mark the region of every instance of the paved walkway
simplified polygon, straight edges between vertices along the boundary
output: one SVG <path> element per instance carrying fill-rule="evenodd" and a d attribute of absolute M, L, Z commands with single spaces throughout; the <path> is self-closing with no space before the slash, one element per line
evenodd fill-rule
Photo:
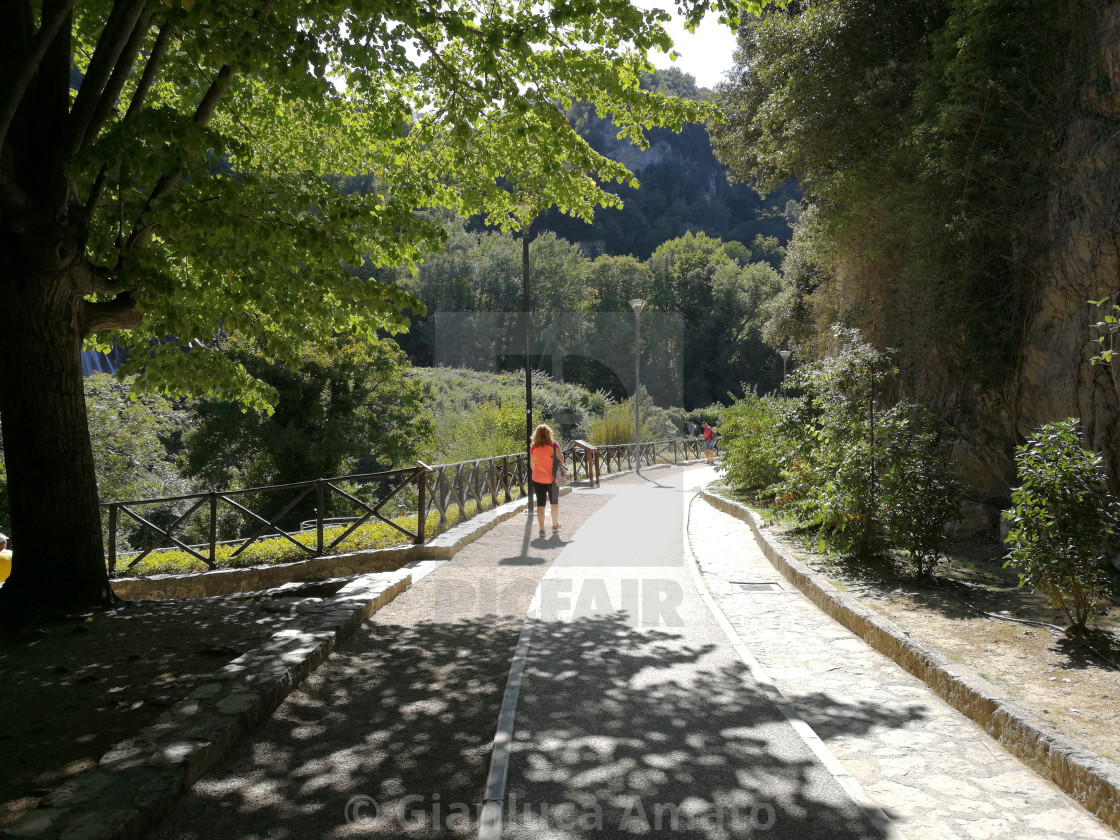
<path fill-rule="evenodd" d="M 449 562 L 418 564 L 413 588 L 380 612 L 305 683 L 220 771 L 198 782 L 151 838 L 209 838 L 478 837 L 483 789 L 494 782 L 491 748 L 512 664 L 517 698 L 503 815 L 504 837 L 876 838 L 878 810 L 860 797 L 860 785 L 893 818 L 888 833 L 909 838 L 1116 838 L 1055 788 L 1040 780 L 918 682 L 790 592 L 752 596 L 734 583 L 779 581 L 743 524 L 695 500 L 692 490 L 715 475 L 702 467 L 620 479 L 564 498 L 562 538 L 537 539 L 535 522 L 521 515 L 495 528 Z M 785 715 L 766 674 L 790 701 Z M 727 618 L 708 609 L 712 595 Z M 807 738 L 798 713 L 816 730 Z M 694 552 L 706 579 L 695 576 Z"/>
<path fill-rule="evenodd" d="M 824 614 L 782 578 L 759 550 L 748 525 L 698 500 L 693 503 L 690 518 L 690 542 L 714 598 L 775 685 L 873 799 L 886 810 L 907 840 L 948 840 L 987 838 L 1003 840 L 1116 839 L 1116 835 L 1058 788 L 1035 774 L 916 678 Z M 779 592 L 751 592 L 742 583 L 776 583 Z"/>

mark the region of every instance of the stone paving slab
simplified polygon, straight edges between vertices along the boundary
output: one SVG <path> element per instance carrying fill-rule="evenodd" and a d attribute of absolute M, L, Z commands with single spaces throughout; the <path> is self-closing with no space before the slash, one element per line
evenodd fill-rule
<path fill-rule="evenodd" d="M 997 840 L 1115 839 L 1116 835 L 1051 782 L 1040 777 L 934 692 L 932 688 L 824 613 L 777 570 L 760 548 L 748 524 L 697 499 L 692 506 L 689 530 L 692 548 L 711 593 L 747 647 L 762 664 L 773 682 L 863 787 L 885 809 L 908 840 L 952 840 L 974 838 Z M 747 591 L 742 583 L 777 583 L 777 592 Z"/>
<path fill-rule="evenodd" d="M 410 586 L 411 574 L 407 570 L 358 576 L 328 597 L 319 599 L 295 598 L 279 600 L 278 607 L 295 611 L 296 621 L 273 635 L 264 645 L 233 660 L 134 737 L 117 744 L 102 757 L 97 768 L 75 776 L 45 797 L 41 806 L 5 829 L 2 836 L 48 840 L 124 840 L 138 837 L 167 810 L 194 781 L 224 758 L 238 739 L 267 716 L 329 654 L 340 640 L 353 633 L 367 618 Z"/>

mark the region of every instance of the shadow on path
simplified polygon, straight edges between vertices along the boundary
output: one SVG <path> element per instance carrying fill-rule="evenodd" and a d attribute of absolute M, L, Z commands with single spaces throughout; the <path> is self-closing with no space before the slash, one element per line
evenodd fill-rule
<path fill-rule="evenodd" d="M 635 629 L 621 615 L 537 627 L 519 708 L 504 834 L 506 838 L 643 837 L 738 838 L 878 838 L 879 834 L 862 811 L 842 791 L 751 678 L 744 665 L 706 662 L 716 645 L 682 645 L 679 636 Z M 837 722 L 852 728 L 899 725 L 909 718 L 860 706 L 838 713 Z"/>

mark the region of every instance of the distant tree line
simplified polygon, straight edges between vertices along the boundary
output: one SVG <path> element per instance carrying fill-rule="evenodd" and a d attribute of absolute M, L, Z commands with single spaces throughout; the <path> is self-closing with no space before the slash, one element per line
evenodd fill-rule
<path fill-rule="evenodd" d="M 588 257 L 581 248 L 547 231 L 533 237 L 530 246 L 532 310 L 537 313 L 581 313 L 589 316 L 615 314 L 628 359 L 633 345 L 630 298 L 647 299 L 646 315 L 670 313 L 681 318 L 680 347 L 654 346 L 657 335 L 643 335 L 643 367 L 673 355 L 683 382 L 683 408 L 691 409 L 727 401 L 752 387 L 765 392 L 778 386 L 782 364 L 775 350 L 763 343 L 761 329 L 780 286 L 778 271 L 783 251 L 777 239 L 757 237 L 750 248 L 740 243 L 692 233 L 661 243 L 647 260 L 611 255 Z M 410 331 L 398 340 L 414 364 L 427 367 L 437 361 L 435 315 L 448 312 L 484 314 L 491 319 L 522 312 L 522 243 L 511 234 L 471 231 L 463 222 L 451 222 L 444 250 L 426 255 L 416 274 L 395 277 L 400 286 L 424 303 L 426 313 L 413 313 Z M 563 360 L 563 378 L 620 400 L 630 396 L 622 379 L 594 361 L 574 357 Z M 573 327 L 552 338 L 559 352 L 586 339 L 578 330 L 602 328 L 603 320 L 587 319 L 587 327 Z M 524 354 L 507 356 L 481 348 L 478 355 L 494 359 L 497 371 L 523 368 Z M 531 363 L 539 369 L 553 371 L 555 362 L 540 357 Z"/>

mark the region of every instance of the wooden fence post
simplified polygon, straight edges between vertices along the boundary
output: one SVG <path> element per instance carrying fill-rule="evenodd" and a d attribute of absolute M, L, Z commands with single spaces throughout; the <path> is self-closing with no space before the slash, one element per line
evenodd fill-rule
<path fill-rule="evenodd" d="M 114 574 L 116 563 L 116 547 L 117 525 L 118 506 L 115 504 L 110 504 L 109 508 L 108 527 L 109 532 L 108 539 L 109 558 L 108 559 L 108 570 L 110 575 Z"/>
<path fill-rule="evenodd" d="M 419 475 L 418 488 L 418 499 L 417 514 L 418 518 L 417 529 L 417 534 L 415 542 L 418 546 L 425 542 L 428 488 L 427 479 L 428 469 L 426 465 L 422 465 Z"/>
<path fill-rule="evenodd" d="M 322 481 L 315 481 L 315 488 L 316 518 L 317 542 L 317 555 L 321 556 L 324 552 L 324 493 Z"/>
<path fill-rule="evenodd" d="M 218 494 L 212 491 L 209 495 L 209 564 L 211 569 L 215 568 L 216 564 L 217 521 L 217 508 Z"/>

